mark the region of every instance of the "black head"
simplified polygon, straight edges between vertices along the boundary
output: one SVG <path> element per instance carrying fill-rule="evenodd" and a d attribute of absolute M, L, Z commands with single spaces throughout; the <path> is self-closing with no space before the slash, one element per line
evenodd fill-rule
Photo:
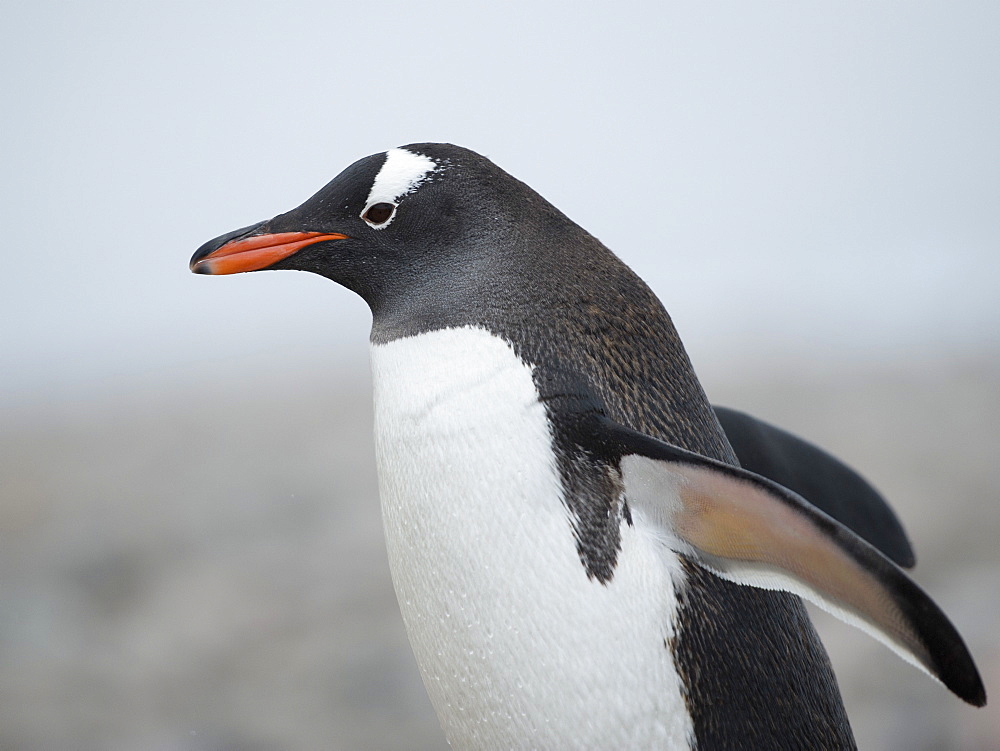
<path fill-rule="evenodd" d="M 553 245 L 552 239 L 567 232 L 585 233 L 533 191 L 475 152 L 448 144 L 414 144 L 358 160 L 298 208 L 261 223 L 221 236 L 200 247 L 190 262 L 194 273 L 225 274 L 264 269 L 293 269 L 313 272 L 331 279 L 358 293 L 370 304 L 378 326 L 380 319 L 427 317 L 439 311 L 461 309 L 461 299 L 483 301 L 499 290 L 511 288 L 512 276 L 539 275 L 531 256 L 522 252 L 526 246 Z M 541 237 L 549 242 L 529 242 L 525 239 Z"/>
<path fill-rule="evenodd" d="M 477 326 L 505 339 L 525 361 L 534 364 L 542 392 L 561 389 L 567 372 L 584 379 L 619 421 L 705 455 L 728 456 L 716 423 L 667 314 L 653 292 L 607 248 L 528 187 L 474 151 L 447 144 L 415 144 L 370 156 L 353 164 L 298 208 L 259 224 L 226 234 L 200 247 L 190 263 L 195 273 L 225 274 L 264 269 L 305 270 L 325 276 L 360 294 L 373 312 L 372 342 L 381 343 L 446 327 Z"/>

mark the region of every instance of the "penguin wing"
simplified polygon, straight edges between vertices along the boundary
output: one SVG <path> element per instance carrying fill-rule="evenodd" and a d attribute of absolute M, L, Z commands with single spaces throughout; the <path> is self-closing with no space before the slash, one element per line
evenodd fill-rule
<path fill-rule="evenodd" d="M 965 701 L 979 707 L 986 703 L 985 691 L 975 665 L 960 635 L 938 606 L 902 570 L 865 540 L 788 488 L 752 472 L 684 450 L 621 425 L 594 411 L 581 417 L 574 430 L 580 449 L 619 466 L 630 510 L 654 528 L 663 543 L 721 577 L 739 584 L 795 593 L 868 633 L 938 680 Z"/>
<path fill-rule="evenodd" d="M 717 417 L 743 468 L 772 480 L 793 491 L 873 545 L 897 564 L 910 569 L 915 565 L 914 552 L 899 520 L 881 494 L 859 474 L 835 457 L 818 447 L 786 431 L 737 410 L 712 405 Z"/>

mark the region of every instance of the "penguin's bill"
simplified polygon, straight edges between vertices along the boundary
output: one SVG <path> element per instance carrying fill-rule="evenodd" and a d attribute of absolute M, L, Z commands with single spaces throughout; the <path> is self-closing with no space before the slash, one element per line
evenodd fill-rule
<path fill-rule="evenodd" d="M 979 707 L 986 703 L 985 691 L 972 658 L 958 632 L 938 606 L 901 569 L 869 543 L 789 489 L 749 471 L 675 447 L 599 416 L 583 433 L 593 452 L 619 465 L 628 504 L 672 549 L 722 578 L 737 584 L 794 593 L 875 637 L 906 660 L 938 680 L 965 701 Z"/>
<path fill-rule="evenodd" d="M 283 233 L 264 234 L 234 239 L 222 245 L 208 254 L 192 259 L 190 267 L 193 273 L 219 275 L 254 271 L 266 268 L 288 257 L 305 247 L 319 242 L 348 239 L 346 235 L 335 233 L 305 232 L 287 232 Z"/>

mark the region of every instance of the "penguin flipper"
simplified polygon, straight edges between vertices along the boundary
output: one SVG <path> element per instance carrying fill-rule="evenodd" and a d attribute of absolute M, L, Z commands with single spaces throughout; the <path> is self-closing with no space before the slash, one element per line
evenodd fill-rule
<path fill-rule="evenodd" d="M 900 566 L 911 569 L 915 563 L 915 555 L 899 519 L 879 492 L 858 473 L 824 450 L 786 431 L 737 410 L 713 405 L 717 417 L 743 468 L 772 480 L 794 491 L 812 504 L 856 533 Z"/>
<path fill-rule="evenodd" d="M 580 448 L 619 466 L 630 511 L 656 528 L 665 544 L 720 577 L 739 584 L 795 593 L 863 630 L 942 683 L 963 700 L 978 707 L 986 704 L 985 690 L 973 660 L 957 630 L 931 598 L 899 568 L 873 546 L 792 491 L 752 472 L 678 448 L 592 412 L 580 420 L 575 431 Z"/>

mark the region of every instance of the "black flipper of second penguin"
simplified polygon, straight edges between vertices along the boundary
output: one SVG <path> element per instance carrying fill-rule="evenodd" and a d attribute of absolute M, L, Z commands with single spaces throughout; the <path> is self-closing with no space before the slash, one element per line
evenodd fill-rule
<path fill-rule="evenodd" d="M 911 569 L 915 563 L 915 555 L 899 519 L 879 492 L 858 473 L 824 450 L 786 431 L 739 411 L 724 407 L 712 406 L 743 468 L 772 480 L 792 490 L 866 540 L 898 565 Z"/>

